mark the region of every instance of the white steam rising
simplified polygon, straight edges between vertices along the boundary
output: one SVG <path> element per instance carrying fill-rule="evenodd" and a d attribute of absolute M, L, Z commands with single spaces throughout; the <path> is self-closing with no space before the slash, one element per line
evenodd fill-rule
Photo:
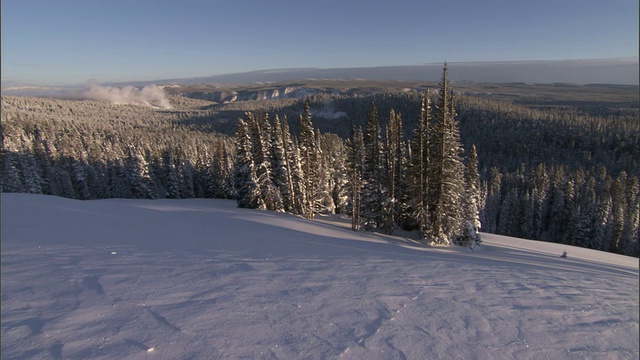
<path fill-rule="evenodd" d="M 95 81 L 90 81 L 87 85 L 86 89 L 82 92 L 81 97 L 86 99 L 104 101 L 108 101 L 117 104 L 126 104 L 145 105 L 158 108 L 168 109 L 172 107 L 170 102 L 163 89 L 155 85 L 150 85 L 139 88 L 131 86 L 126 86 L 121 88 L 108 86 L 100 85 Z"/>

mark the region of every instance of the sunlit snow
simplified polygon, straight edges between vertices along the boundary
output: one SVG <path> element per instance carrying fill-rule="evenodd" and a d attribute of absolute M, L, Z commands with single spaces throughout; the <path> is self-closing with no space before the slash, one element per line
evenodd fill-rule
<path fill-rule="evenodd" d="M 473 252 L 461 247 L 420 247 L 407 238 L 351 231 L 347 221 L 334 216 L 311 221 L 287 214 L 239 209 L 233 201 L 196 199 L 184 200 L 110 200 L 80 201 L 40 195 L 2 194 L 2 308 L 2 359 L 323 359 L 637 359 L 639 354 L 639 259 L 561 245 L 483 234 L 484 243 Z M 559 257 L 566 250 L 568 258 Z"/>

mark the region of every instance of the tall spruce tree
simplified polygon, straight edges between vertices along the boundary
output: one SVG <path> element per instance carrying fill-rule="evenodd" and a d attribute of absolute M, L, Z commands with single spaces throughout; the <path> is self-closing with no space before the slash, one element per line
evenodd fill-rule
<path fill-rule="evenodd" d="M 448 245 L 452 243 L 460 236 L 463 223 L 463 197 L 465 192 L 464 181 L 464 165 L 460 157 L 463 151 L 457 122 L 455 117 L 453 92 L 449 90 L 449 82 L 447 76 L 447 68 L 445 63 L 438 96 L 437 108 L 438 112 L 433 130 L 433 149 L 431 155 L 429 175 L 429 211 L 431 218 L 429 226 L 430 230 L 431 243 Z"/>
<path fill-rule="evenodd" d="M 236 158 L 234 174 L 238 207 L 245 208 L 257 208 L 259 194 L 256 180 L 256 174 L 254 166 L 252 144 L 250 133 L 249 126 L 243 119 L 238 118 L 236 136 Z"/>
<path fill-rule="evenodd" d="M 277 114 L 272 125 L 271 144 L 271 163 L 273 170 L 273 182 L 281 194 L 284 211 L 293 212 L 293 191 L 291 182 L 291 177 L 289 173 L 289 167 L 281 123 L 281 122 Z"/>
<path fill-rule="evenodd" d="M 403 175 L 403 151 L 404 147 L 401 114 L 391 109 L 389 114 L 389 118 L 386 129 L 384 152 L 385 169 L 384 172 L 386 174 L 384 187 L 386 190 L 386 200 L 383 207 L 383 228 L 388 233 L 392 233 L 399 222 L 400 214 L 403 207 L 401 204 L 403 197 L 402 179 Z"/>
<path fill-rule="evenodd" d="M 258 204 L 259 209 L 275 211 L 282 211 L 283 208 L 280 191 L 274 182 L 274 175 L 272 170 L 271 137 L 272 132 L 267 113 L 259 113 L 255 116 L 248 112 L 247 117 L 247 121 L 250 125 L 252 129 L 252 138 L 254 162 L 256 177 L 256 183 L 259 195 Z"/>
<path fill-rule="evenodd" d="M 356 231 L 361 229 L 361 199 L 363 183 L 362 177 L 364 156 L 364 146 L 363 135 L 361 129 L 355 127 L 352 122 L 350 134 L 346 147 L 347 151 L 347 170 L 349 194 L 349 203 L 350 205 L 348 210 L 351 214 L 352 220 L 352 230 Z"/>
<path fill-rule="evenodd" d="M 480 229 L 481 225 L 479 218 L 480 206 L 480 177 L 478 171 L 478 165 L 477 154 L 475 145 L 472 145 L 470 150 L 465 173 L 465 195 L 463 199 L 465 207 L 464 210 L 464 220 L 463 237 L 461 241 L 463 246 L 469 246 L 473 249 L 475 245 L 480 243 L 480 237 L 478 233 Z"/>
<path fill-rule="evenodd" d="M 640 182 L 638 178 L 634 176 L 631 176 L 627 185 L 627 207 L 624 226 L 621 238 L 621 253 L 634 256 L 639 256 L 640 234 Z"/>
<path fill-rule="evenodd" d="M 316 155 L 317 160 L 316 165 L 316 170 L 315 195 L 313 203 L 314 209 L 314 213 L 320 213 L 331 214 L 335 213 L 335 204 L 332 197 L 331 176 L 333 166 L 331 158 L 328 153 L 328 149 L 323 149 L 323 142 L 324 138 L 319 129 L 316 129 Z"/>
<path fill-rule="evenodd" d="M 315 131 L 312 122 L 309 103 L 305 101 L 303 111 L 299 118 L 299 148 L 302 172 L 304 177 L 302 182 L 303 188 L 302 215 L 309 219 L 313 218 L 315 214 L 314 209 L 318 191 L 318 147 L 316 143 Z"/>
<path fill-rule="evenodd" d="M 410 199 L 410 206 L 411 214 L 417 226 L 420 233 L 421 239 L 425 240 L 429 238 L 429 211 L 428 202 L 429 180 L 430 176 L 429 171 L 430 166 L 431 140 L 431 124 L 432 120 L 431 109 L 431 103 L 429 95 L 429 89 L 421 100 L 419 117 L 417 125 L 413 132 L 413 137 L 411 143 L 411 157 L 409 161 L 409 173 L 410 171 L 409 192 L 414 195 Z"/>
<path fill-rule="evenodd" d="M 304 176 L 301 163 L 300 164 L 299 148 L 294 142 L 291 136 L 287 117 L 285 115 L 282 120 L 282 133 L 288 178 L 287 180 L 291 197 L 292 212 L 296 214 L 304 214 L 303 210 L 304 198 L 305 198 L 303 186 Z"/>
<path fill-rule="evenodd" d="M 380 128 L 377 107 L 373 101 L 368 110 L 364 134 L 364 152 L 363 175 L 362 204 L 362 219 L 363 225 L 367 230 L 371 230 L 380 226 L 382 222 L 382 205 L 385 200 L 383 190 L 383 176 L 382 172 Z"/>

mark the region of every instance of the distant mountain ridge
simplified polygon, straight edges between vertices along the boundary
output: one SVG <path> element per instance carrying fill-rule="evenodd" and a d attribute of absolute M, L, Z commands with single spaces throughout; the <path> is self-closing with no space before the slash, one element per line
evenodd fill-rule
<path fill-rule="evenodd" d="M 461 81 L 499 83 L 521 82 L 542 83 L 605 84 L 639 85 L 639 58 L 617 58 L 615 59 L 567 60 L 549 61 L 512 61 L 490 62 L 449 62 L 448 65 L 451 81 Z M 304 68 L 272 69 L 202 77 L 171 79 L 131 83 L 132 84 L 163 83 L 172 83 L 184 85 L 210 83 L 232 84 L 266 82 L 281 82 L 302 79 L 365 79 L 411 81 L 436 81 L 440 79 L 443 63 L 432 63 L 423 65 L 340 68 Z"/>

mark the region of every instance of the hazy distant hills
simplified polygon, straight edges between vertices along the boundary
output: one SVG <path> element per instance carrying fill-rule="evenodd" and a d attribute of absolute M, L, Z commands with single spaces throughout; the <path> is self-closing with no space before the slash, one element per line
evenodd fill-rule
<path fill-rule="evenodd" d="M 637 85 L 639 81 L 639 65 L 638 58 L 623 58 L 619 59 L 587 60 L 541 61 L 483 62 L 472 62 L 448 63 L 450 79 L 454 81 L 462 81 L 496 83 L 522 82 L 541 83 L 607 84 L 618 84 Z M 367 79 L 413 81 L 438 81 L 442 73 L 442 63 L 411 66 L 395 66 L 319 69 L 321 68 L 301 68 L 266 70 L 202 77 L 179 79 L 168 79 L 154 82 L 183 84 L 228 83 L 282 82 L 303 79 Z"/>
<path fill-rule="evenodd" d="M 124 86 L 140 87 L 157 83 L 170 95 L 180 95 L 222 103 L 247 100 L 260 100 L 278 98 L 299 98 L 316 93 L 355 94 L 366 94 L 403 91 L 421 91 L 428 87 L 435 87 L 441 76 L 443 63 L 411 66 L 361 67 L 353 68 L 299 68 L 266 70 L 201 77 L 106 83 L 103 92 L 112 95 L 131 90 Z M 638 58 L 621 58 L 619 59 L 544 61 L 472 62 L 448 63 L 449 77 L 458 91 L 482 96 L 489 95 L 495 97 L 501 94 L 509 98 L 521 96 L 545 96 L 558 100 L 602 101 L 602 96 L 612 97 L 617 101 L 638 101 L 639 67 Z M 2 87 L 2 95 L 68 98 L 69 99 L 94 98 L 85 95 L 95 84 L 61 87 L 36 87 L 32 86 Z"/>

